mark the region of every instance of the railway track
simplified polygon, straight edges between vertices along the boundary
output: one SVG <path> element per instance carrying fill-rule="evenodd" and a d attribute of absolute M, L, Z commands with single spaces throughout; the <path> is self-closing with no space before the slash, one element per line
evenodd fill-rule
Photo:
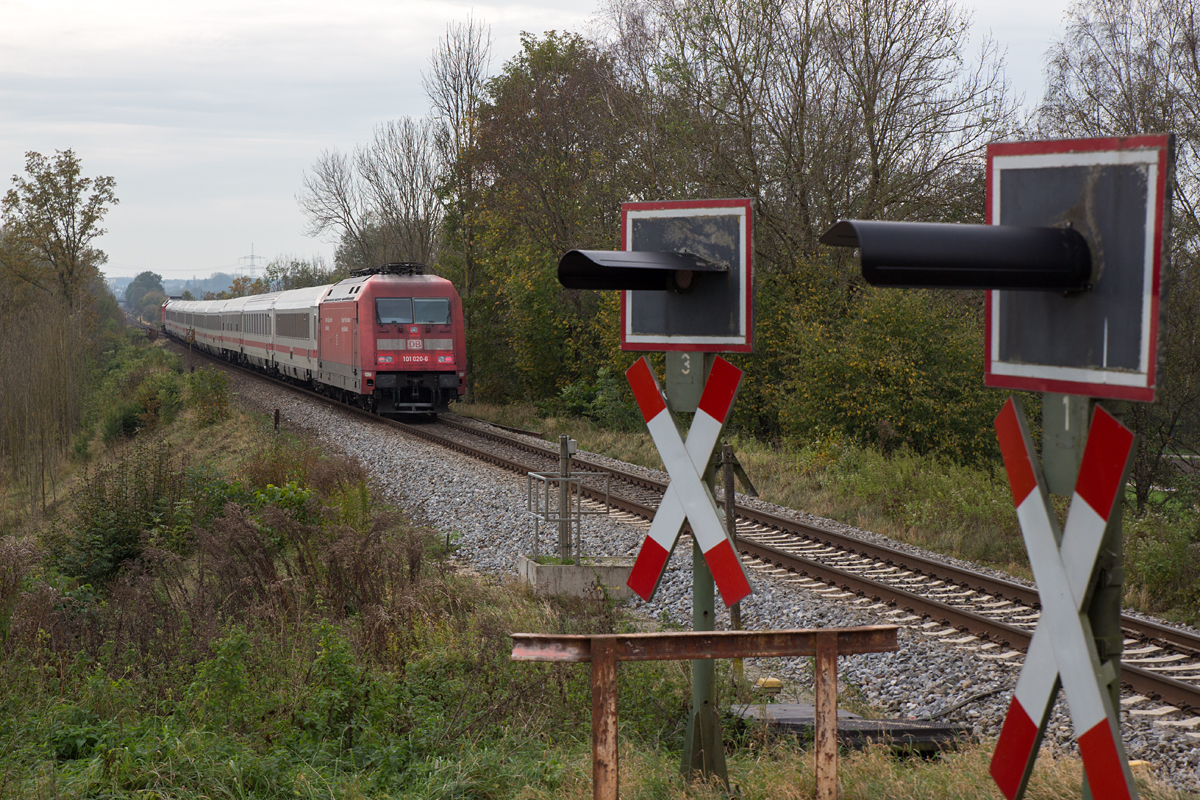
<path fill-rule="evenodd" d="M 737 548 L 751 567 L 796 582 L 797 587 L 836 596 L 868 597 L 893 608 L 893 621 L 909 624 L 954 645 L 979 648 L 981 657 L 1018 662 L 1040 617 L 1037 593 L 1033 588 L 989 574 L 865 540 L 781 515 L 736 505 Z M 1123 614 L 1122 625 L 1127 635 L 1121 682 L 1135 694 L 1133 701 L 1156 699 L 1182 711 L 1200 712 L 1200 635 Z M 416 424 L 382 418 L 301 387 L 285 384 L 293 391 L 383 425 L 519 473 L 557 471 L 558 449 L 524 431 L 503 431 L 452 415 L 443 415 L 435 422 Z M 582 458 L 572 458 L 577 469 L 611 475 L 609 505 L 640 520 L 650 521 L 666 487 L 664 482 Z M 604 500 L 604 488 L 584 484 L 584 492 L 596 501 Z M 1148 709 L 1145 713 L 1161 713 L 1161 709 Z M 238 367 L 213 359 L 234 370 Z"/>

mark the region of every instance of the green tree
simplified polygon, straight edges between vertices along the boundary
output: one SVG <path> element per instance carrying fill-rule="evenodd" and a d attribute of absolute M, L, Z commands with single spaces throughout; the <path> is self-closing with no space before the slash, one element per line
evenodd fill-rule
<path fill-rule="evenodd" d="M 25 175 L 13 175 L 12 185 L 0 203 L 6 243 L 2 268 L 16 279 L 56 295 L 73 308 L 106 258 L 105 254 L 91 246 L 92 241 L 106 232 L 100 225 L 110 208 L 119 202 L 114 192 L 115 180 L 111 177 L 82 178 L 81 162 L 72 150 L 57 151 L 52 159 L 32 151 L 26 153 Z"/>
<path fill-rule="evenodd" d="M 264 294 L 272 291 L 269 279 L 265 277 L 253 278 L 246 276 L 239 276 L 234 278 L 228 288 L 219 292 L 205 292 L 203 300 L 221 300 L 237 298 L 253 295 Z"/>
<path fill-rule="evenodd" d="M 161 276 L 151 271 L 143 271 L 136 276 L 125 289 L 125 306 L 136 313 L 141 310 L 143 297 L 149 292 L 156 292 L 160 294 L 165 294 Z"/>
<path fill-rule="evenodd" d="M 166 301 L 167 297 L 162 291 L 152 290 L 147 292 L 142 296 L 138 310 L 139 314 L 142 319 L 152 323 L 156 323 L 160 320 L 162 304 Z"/>
<path fill-rule="evenodd" d="M 308 259 L 304 259 L 293 256 L 283 256 L 277 257 L 268 263 L 264 271 L 264 278 L 273 291 L 278 291 L 324 285 L 333 283 L 345 276 L 345 272 L 329 265 L 322 256 L 318 255 Z"/>
<path fill-rule="evenodd" d="M 469 348 L 478 358 L 473 364 L 481 398 L 511 392 L 526 398 L 546 398 L 581 376 L 592 376 L 610 355 L 595 320 L 603 302 L 597 293 L 563 290 L 557 283 L 555 268 L 563 252 L 576 248 L 610 249 L 617 245 L 620 203 L 632 195 L 621 117 L 611 112 L 631 99 L 616 77 L 611 60 L 579 35 L 550 32 L 543 37 L 523 36 L 522 49 L 487 86 L 487 98 L 480 108 L 474 163 L 480 181 L 479 210 L 474 216 L 479 276 L 469 303 L 472 322 Z"/>

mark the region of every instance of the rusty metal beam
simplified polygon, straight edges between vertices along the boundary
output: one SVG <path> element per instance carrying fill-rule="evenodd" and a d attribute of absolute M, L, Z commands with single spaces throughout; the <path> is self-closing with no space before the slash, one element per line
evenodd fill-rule
<path fill-rule="evenodd" d="M 619 793 L 618 748 L 617 668 L 619 661 L 682 660 L 746 657 L 816 656 L 816 703 L 817 797 L 821 800 L 837 800 L 837 758 L 836 664 L 838 655 L 898 650 L 897 626 L 865 626 L 854 628 L 812 630 L 637 633 L 614 635 L 568 635 L 513 633 L 512 661 L 591 662 L 593 745 L 593 800 L 617 800 Z"/>
<path fill-rule="evenodd" d="M 617 670 L 618 664 L 615 642 L 609 637 L 600 636 L 590 649 L 593 655 L 591 671 L 593 748 L 593 798 L 617 798 L 619 789 L 618 728 L 618 697 Z"/>
<path fill-rule="evenodd" d="M 823 632 L 817 635 L 815 674 L 815 708 L 814 733 L 816 800 L 838 800 L 837 776 L 837 640 L 832 631 Z"/>
<path fill-rule="evenodd" d="M 759 657 L 809 656 L 817 654 L 817 635 L 830 632 L 811 629 L 792 630 L 638 633 L 603 636 L 515 633 L 511 635 L 514 645 L 511 658 L 517 661 L 547 661 L 569 663 L 584 663 L 592 660 L 595 640 L 612 639 L 618 661 L 680 660 Z M 836 629 L 836 649 L 841 654 L 891 651 L 897 649 L 896 626 L 864 626 Z"/>

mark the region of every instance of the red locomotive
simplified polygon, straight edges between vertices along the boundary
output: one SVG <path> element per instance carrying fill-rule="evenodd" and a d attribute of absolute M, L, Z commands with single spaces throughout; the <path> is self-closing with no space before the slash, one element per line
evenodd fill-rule
<path fill-rule="evenodd" d="M 429 413 L 442 410 L 465 392 L 465 343 L 461 300 L 450 281 L 424 273 L 424 265 L 406 263 L 361 270 L 335 284 L 218 301 L 167 301 L 163 307 L 163 325 L 167 333 L 227 359 L 308 384 L 345 401 L 382 414 Z"/>

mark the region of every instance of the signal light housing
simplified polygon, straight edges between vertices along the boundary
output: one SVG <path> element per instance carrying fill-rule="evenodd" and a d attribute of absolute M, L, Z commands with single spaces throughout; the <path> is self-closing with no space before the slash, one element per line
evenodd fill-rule
<path fill-rule="evenodd" d="M 1092 260 L 1086 239 L 1073 228 L 848 220 L 839 221 L 819 238 L 822 244 L 860 249 L 863 278 L 874 287 L 1021 290 L 1077 292 L 1091 288 Z"/>
<path fill-rule="evenodd" d="M 689 253 L 664 252 L 571 250 L 561 258 L 558 267 L 558 277 L 562 286 L 573 289 L 667 291 L 686 293 L 692 289 L 697 273 L 728 273 L 728 267 Z"/>

